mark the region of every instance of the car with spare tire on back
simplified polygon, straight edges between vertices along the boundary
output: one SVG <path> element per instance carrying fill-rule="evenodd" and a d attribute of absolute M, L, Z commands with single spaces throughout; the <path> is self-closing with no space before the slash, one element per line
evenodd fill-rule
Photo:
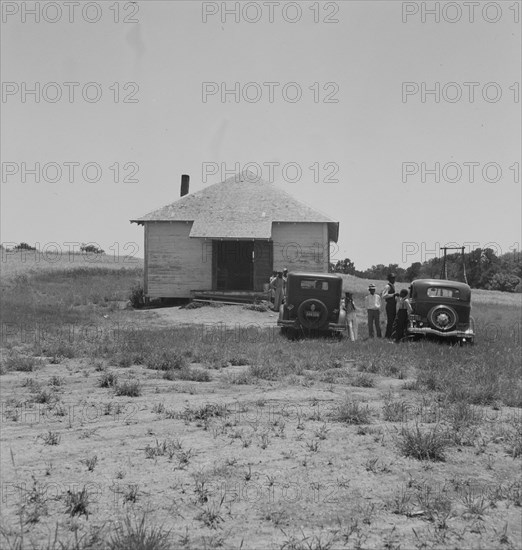
<path fill-rule="evenodd" d="M 409 323 L 406 333 L 407 337 L 413 339 L 430 336 L 438 338 L 450 339 L 462 343 L 473 343 L 475 338 L 474 321 L 471 315 L 471 288 L 466 283 L 442 279 L 419 279 L 412 281 L 410 289 L 410 301 L 412 308 L 412 312 L 409 316 Z"/>
<path fill-rule="evenodd" d="M 343 278 L 338 274 L 303 272 L 290 272 L 287 277 L 285 302 L 280 307 L 279 316 L 277 324 L 286 333 L 293 333 L 297 331 L 307 334 L 319 332 L 333 332 L 342 335 L 346 329 L 345 319 L 347 314 L 342 306 L 342 296 Z"/>

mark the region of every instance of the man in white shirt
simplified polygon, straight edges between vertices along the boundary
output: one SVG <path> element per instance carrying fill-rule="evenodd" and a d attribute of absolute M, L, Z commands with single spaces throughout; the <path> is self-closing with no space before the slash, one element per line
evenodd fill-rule
<path fill-rule="evenodd" d="M 382 336 L 381 332 L 380 321 L 381 298 L 380 294 L 376 294 L 376 288 L 374 284 L 369 284 L 369 294 L 365 298 L 365 306 L 367 310 L 368 322 L 369 337 L 374 338 L 374 324 L 378 338 Z"/>

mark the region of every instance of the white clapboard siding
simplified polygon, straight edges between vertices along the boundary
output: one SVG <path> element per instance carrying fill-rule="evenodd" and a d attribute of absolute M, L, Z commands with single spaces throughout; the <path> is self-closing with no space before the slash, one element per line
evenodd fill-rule
<path fill-rule="evenodd" d="M 327 272 L 329 260 L 328 256 L 329 244 L 327 223 L 299 223 L 274 222 L 272 226 L 272 236 L 274 248 L 274 270 L 279 271 L 286 267 L 290 271 L 300 271 Z"/>
<path fill-rule="evenodd" d="M 169 297 L 190 297 L 190 290 L 210 289 L 212 284 L 212 251 L 211 242 L 204 239 L 188 238 L 193 222 L 155 222 L 147 224 L 146 239 L 146 267 L 147 271 L 146 280 L 148 297 L 152 298 Z"/>

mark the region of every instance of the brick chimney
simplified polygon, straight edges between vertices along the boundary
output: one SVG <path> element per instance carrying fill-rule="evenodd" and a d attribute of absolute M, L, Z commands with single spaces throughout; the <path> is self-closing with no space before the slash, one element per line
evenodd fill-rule
<path fill-rule="evenodd" d="M 181 178 L 181 182 L 180 197 L 182 197 L 188 194 L 189 192 L 189 183 L 190 179 L 189 175 L 182 175 Z"/>

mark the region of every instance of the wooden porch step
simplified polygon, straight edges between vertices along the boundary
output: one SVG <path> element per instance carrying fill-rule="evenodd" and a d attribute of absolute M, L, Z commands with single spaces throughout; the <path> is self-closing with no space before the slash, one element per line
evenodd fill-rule
<path fill-rule="evenodd" d="M 268 300 L 268 293 L 264 292 L 248 291 L 192 291 L 191 293 L 193 301 L 206 302 L 216 302 L 234 304 L 242 304 L 254 303 L 261 300 Z"/>

